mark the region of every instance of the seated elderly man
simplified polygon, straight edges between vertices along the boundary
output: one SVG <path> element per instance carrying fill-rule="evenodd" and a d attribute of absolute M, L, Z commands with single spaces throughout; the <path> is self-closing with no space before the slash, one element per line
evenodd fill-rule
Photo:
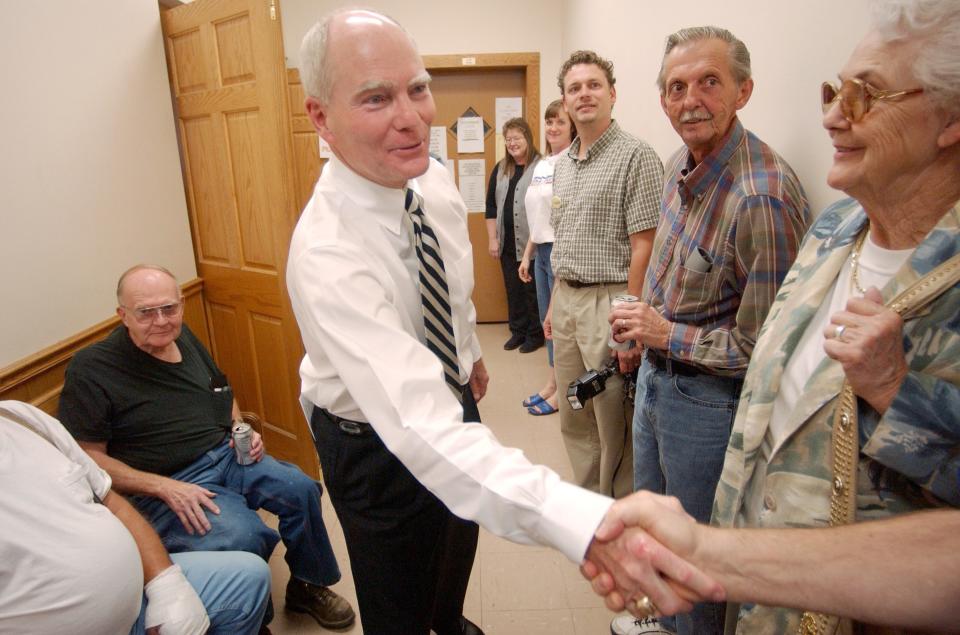
<path fill-rule="evenodd" d="M 308 613 L 326 628 L 345 628 L 355 620 L 351 605 L 327 587 L 341 578 L 321 514 L 321 486 L 294 466 L 266 456 L 259 434 L 253 433 L 250 454 L 254 462 L 241 466 L 234 455 L 229 430 L 239 411 L 229 385 L 203 345 L 182 322 L 183 304 L 178 284 L 172 273 L 156 265 L 137 265 L 122 275 L 117 286 L 118 314 L 123 322 L 106 339 L 78 352 L 68 367 L 59 410 L 61 421 L 96 462 L 111 476 L 116 491 L 126 494 L 157 531 L 170 552 L 236 550 L 252 552 L 267 560 L 279 538 L 283 539 L 291 575 L 286 591 L 286 609 Z M 264 524 L 255 511 L 261 507 L 279 516 L 279 534 Z"/>
<path fill-rule="evenodd" d="M 113 493 L 109 476 L 90 459 L 57 421 L 36 408 L 20 402 L 0 401 L 0 573 L 0 633 L 140 634 L 160 630 L 164 635 L 211 634 L 238 635 L 256 633 L 266 610 L 271 574 L 265 562 L 251 554 L 240 552 L 202 552 L 168 555 L 154 530 L 124 498 Z"/>

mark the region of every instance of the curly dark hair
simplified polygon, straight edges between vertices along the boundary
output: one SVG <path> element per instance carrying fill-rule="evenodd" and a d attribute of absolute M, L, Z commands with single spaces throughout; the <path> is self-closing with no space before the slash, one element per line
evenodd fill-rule
<path fill-rule="evenodd" d="M 557 82 L 562 94 L 564 93 L 564 84 L 565 76 L 574 65 L 583 64 L 592 64 L 597 66 L 603 70 L 609 83 L 610 87 L 614 86 L 616 81 L 613 70 L 613 63 L 603 58 L 593 51 L 589 50 L 579 50 L 572 53 L 568 59 L 561 67 L 557 78 Z"/>

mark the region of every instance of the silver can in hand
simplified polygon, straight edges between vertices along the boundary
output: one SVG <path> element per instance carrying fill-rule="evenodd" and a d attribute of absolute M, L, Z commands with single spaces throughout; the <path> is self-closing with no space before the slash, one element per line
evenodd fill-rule
<path fill-rule="evenodd" d="M 252 441 L 252 428 L 248 423 L 239 420 L 235 421 L 231 432 L 235 450 L 237 463 L 241 465 L 248 465 L 254 462 L 254 460 L 250 453 Z"/>
<path fill-rule="evenodd" d="M 633 295 L 627 294 L 622 294 L 615 296 L 611 302 L 611 310 L 615 309 L 619 305 L 638 302 L 639 298 Z M 622 342 L 617 342 L 613 336 L 613 324 L 611 324 L 611 332 L 608 342 L 608 346 L 612 349 L 618 351 L 625 351 L 629 350 L 631 343 L 629 340 Z"/>

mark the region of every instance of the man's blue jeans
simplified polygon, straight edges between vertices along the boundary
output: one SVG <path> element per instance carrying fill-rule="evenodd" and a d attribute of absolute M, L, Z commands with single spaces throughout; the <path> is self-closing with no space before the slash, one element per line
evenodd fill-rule
<path fill-rule="evenodd" d="M 542 325 L 548 310 L 552 292 L 554 277 L 550 261 L 553 246 L 553 242 L 537 244 L 535 252 L 534 271 L 539 317 Z M 553 339 L 546 339 L 549 365 L 553 368 Z"/>
<path fill-rule="evenodd" d="M 709 523 L 716 488 L 721 472 L 742 386 L 742 379 L 704 374 L 686 376 L 658 369 L 645 358 L 639 370 L 633 423 L 634 443 L 634 488 L 677 497 L 687 512 L 700 522 Z M 723 632 L 723 604 L 697 604 L 691 614 L 677 616 L 675 627 L 670 618 L 660 621 L 680 634 L 710 635 Z"/>
<path fill-rule="evenodd" d="M 322 492 L 321 484 L 308 477 L 297 467 L 265 455 L 261 462 L 243 466 L 236 462 L 234 452 L 225 441 L 170 477 L 177 480 L 197 484 L 218 494 L 213 500 L 220 510 L 220 515 L 205 511 L 212 528 L 205 535 L 189 534 L 173 511 L 160 499 L 143 496 L 132 497 L 132 501 L 153 526 L 171 553 L 190 551 L 247 551 L 267 560 L 281 536 L 286 547 L 285 559 L 294 578 L 314 585 L 329 586 L 340 580 L 340 573 L 322 517 L 320 497 Z M 255 511 L 261 508 L 279 516 L 279 534 L 264 524 Z"/>
<path fill-rule="evenodd" d="M 255 635 L 259 630 L 265 612 L 270 591 L 270 570 L 265 561 L 251 554 L 242 552 L 194 552 L 171 554 L 171 560 L 181 567 L 183 573 L 202 601 L 210 621 L 209 635 Z M 144 635 L 147 599 L 144 593 L 140 614 L 130 630 L 130 635 Z"/>

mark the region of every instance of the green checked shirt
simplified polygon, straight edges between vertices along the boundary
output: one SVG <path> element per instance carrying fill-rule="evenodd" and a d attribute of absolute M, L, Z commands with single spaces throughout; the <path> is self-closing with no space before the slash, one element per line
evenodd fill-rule
<path fill-rule="evenodd" d="M 627 283 L 631 254 L 629 235 L 657 227 L 663 178 L 662 162 L 649 145 L 623 131 L 613 120 L 607 130 L 588 150 L 584 159 L 577 159 L 580 148 L 580 138 L 576 139 L 558 160 L 555 167 L 551 221 L 556 237 L 550 263 L 557 278 L 585 283 Z"/>

